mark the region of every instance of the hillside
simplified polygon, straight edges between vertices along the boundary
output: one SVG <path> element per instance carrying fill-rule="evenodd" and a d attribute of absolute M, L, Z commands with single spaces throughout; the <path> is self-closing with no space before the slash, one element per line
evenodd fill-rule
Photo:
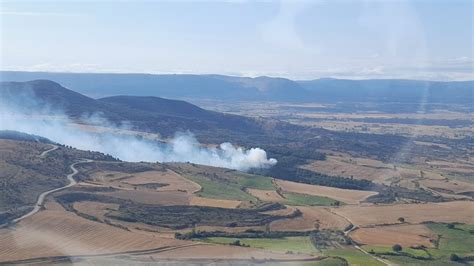
<path fill-rule="evenodd" d="M 15 110 L 19 109 L 27 113 L 45 113 L 65 114 L 74 119 L 80 119 L 95 114 L 99 114 L 112 122 L 119 123 L 126 121 L 131 123 L 137 129 L 150 132 L 158 132 L 165 136 L 172 136 L 175 132 L 191 130 L 197 134 L 206 131 L 225 132 L 232 131 L 246 133 L 259 133 L 263 129 L 252 119 L 234 115 L 229 115 L 205 110 L 186 102 L 154 97 L 120 96 L 96 100 L 65 88 L 55 82 L 47 80 L 36 80 L 25 82 L 0 82 L 0 100 L 15 106 Z"/>
<path fill-rule="evenodd" d="M 95 160 L 114 161 L 112 157 L 96 152 L 84 151 L 53 144 L 45 138 L 18 132 L 8 131 L 0 131 L 0 192 L 0 225 L 7 221 L 13 217 L 17 217 L 29 210 L 40 193 L 47 190 L 62 186 L 66 183 L 65 177 L 69 172 L 69 166 L 75 159 L 84 158 Z"/>
<path fill-rule="evenodd" d="M 55 73 L 49 72 L 28 72 L 0 71 L 0 81 L 26 81 L 40 79 L 52 80 L 80 93 L 96 98 L 119 95 L 140 96 L 154 96 L 170 98 L 193 99 L 206 99 L 240 101 L 277 101 L 286 102 L 290 101 L 303 102 L 381 102 L 422 103 L 452 103 L 467 104 L 472 103 L 474 95 L 474 81 L 462 81 L 444 82 L 434 81 L 389 79 L 381 80 L 350 80 L 327 78 L 303 81 L 295 81 L 283 78 L 269 77 L 258 77 L 254 78 L 217 75 L 176 75 L 130 74 Z"/>

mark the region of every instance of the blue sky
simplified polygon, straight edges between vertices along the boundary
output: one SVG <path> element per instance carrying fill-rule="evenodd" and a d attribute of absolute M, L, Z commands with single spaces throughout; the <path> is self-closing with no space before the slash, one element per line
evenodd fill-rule
<path fill-rule="evenodd" d="M 473 1 L 448 0 L 402 1 L 387 0 L 383 1 L 264 1 L 130 1 L 52 1 L 1 1 L 1 70 L 88 72 L 193 73 L 213 73 L 248 76 L 266 75 L 302 79 L 325 77 L 354 78 L 410 78 L 444 80 L 459 80 L 474 79 L 474 41 Z"/>

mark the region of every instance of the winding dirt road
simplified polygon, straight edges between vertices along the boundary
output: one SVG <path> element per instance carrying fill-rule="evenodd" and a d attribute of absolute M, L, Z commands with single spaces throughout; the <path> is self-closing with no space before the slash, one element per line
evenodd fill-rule
<path fill-rule="evenodd" d="M 12 223 L 16 223 L 24 219 L 33 215 L 39 211 L 43 205 L 45 199 L 49 194 L 71 187 L 78 183 L 74 180 L 74 176 L 78 173 L 78 171 L 75 167 L 77 164 L 84 163 L 92 162 L 92 160 L 81 160 L 83 161 L 76 162 L 72 164 L 68 167 L 73 171 L 72 173 L 67 175 L 67 178 L 69 182 L 67 185 L 44 192 L 40 194 L 35 205 L 34 209 L 28 213 L 20 217 L 13 220 L 12 219 Z M 46 153 L 56 149 L 59 147 L 55 146 L 57 147 L 51 149 L 51 150 L 46 151 Z M 41 156 L 45 153 L 44 151 Z"/>
<path fill-rule="evenodd" d="M 41 153 L 40 156 L 41 158 L 45 158 L 48 153 L 53 151 L 59 148 L 59 146 L 52 144 L 48 144 L 52 146 L 52 148 Z"/>

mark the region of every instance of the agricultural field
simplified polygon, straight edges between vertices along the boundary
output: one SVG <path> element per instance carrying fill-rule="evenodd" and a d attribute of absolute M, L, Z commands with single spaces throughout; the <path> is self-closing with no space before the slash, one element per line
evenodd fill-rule
<path fill-rule="evenodd" d="M 428 265 L 458 265 L 469 264 L 474 250 L 473 246 L 474 236 L 473 232 L 474 225 L 469 224 L 426 223 L 426 228 L 430 230 L 435 237 L 429 246 L 421 245 L 410 245 L 410 243 L 399 243 L 402 247 L 402 251 L 394 251 L 391 247 L 364 245 L 363 249 L 370 253 L 387 259 L 396 263 L 405 264 Z M 426 229 L 418 231 L 419 234 Z M 403 240 L 402 238 L 397 240 Z"/>
<path fill-rule="evenodd" d="M 298 210 L 303 214 L 298 217 L 290 219 L 285 219 L 274 221 L 270 224 L 270 230 L 275 231 L 310 231 L 318 229 L 337 229 L 342 230 L 349 226 L 350 224 L 347 219 L 332 212 L 328 208 L 320 207 L 301 206 L 296 208 Z"/>
<path fill-rule="evenodd" d="M 413 204 L 377 205 L 379 206 L 345 206 L 333 209 L 334 212 L 349 219 L 354 224 L 361 226 L 365 226 L 389 224 L 396 224 L 400 223 L 398 219 L 403 216 L 405 222 L 415 224 L 432 221 L 448 223 L 453 222 L 467 223 L 469 224 L 474 222 L 474 201 L 453 201 L 451 202 L 435 203 Z"/>
<path fill-rule="evenodd" d="M 48 202 L 45 210 L 23 221 L 13 228 L 0 229 L 0 257 L 3 262 L 7 261 L 24 260 L 33 258 L 58 256 L 91 255 L 126 252 L 133 250 L 144 250 L 157 249 L 168 246 L 179 246 L 185 244 L 185 242 L 171 239 L 161 239 L 134 233 L 102 223 L 93 222 L 66 211 L 56 203 L 52 202 Z"/>
<path fill-rule="evenodd" d="M 288 192 L 284 192 L 272 190 L 261 190 L 249 188 L 246 191 L 257 198 L 262 201 L 271 202 L 279 202 L 285 204 L 289 206 L 337 206 L 344 204 L 334 199 L 325 197 L 306 194 L 300 193 Z"/>
<path fill-rule="evenodd" d="M 424 224 L 401 224 L 397 225 L 392 225 L 360 228 L 350 233 L 351 238 L 358 243 L 366 245 L 373 245 L 383 247 L 391 247 L 396 244 L 399 244 L 405 247 L 420 246 L 432 247 L 437 235 Z"/>
<path fill-rule="evenodd" d="M 453 134 L 445 143 L 434 138 L 430 132 L 419 131 L 426 139 L 417 139 L 405 149 L 425 155 L 406 161 L 403 152 L 384 158 L 385 150 L 368 154 L 360 150 L 316 149 L 304 159 L 292 155 L 278 162 L 289 170 L 274 167 L 274 172 L 256 171 L 244 172 L 189 163 L 139 163 L 123 162 L 102 154 L 82 151 L 60 146 L 55 150 L 51 144 L 0 140 L 0 163 L 5 177 L 18 181 L 14 187 L 19 190 L 26 188 L 23 178 L 36 173 L 39 180 L 49 180 L 37 184 L 17 199 L 15 208 L 0 210 L 0 218 L 7 220 L 30 211 L 39 192 L 65 185 L 65 175 L 72 173 L 70 166 L 81 158 L 90 160 L 76 166 L 78 173 L 73 177 L 79 182 L 71 187 L 50 194 L 38 212 L 16 223 L 0 228 L 0 262 L 56 262 L 61 255 L 68 260 L 109 263 L 126 261 L 187 263 L 193 261 L 253 264 L 271 262 L 301 265 L 377 265 L 411 264 L 416 265 L 458 265 L 471 263 L 474 253 L 472 239 L 474 183 L 472 179 L 474 162 Z M 346 119 L 383 119 L 407 121 L 418 117 L 399 114 L 354 114 L 347 116 L 335 114 L 331 123 Z M 7 193 L 0 198 L 6 207 L 13 198 L 14 193 Z M 435 153 L 426 155 L 424 148 L 435 149 Z M 403 250 L 395 252 L 392 247 L 398 243 Z M 464 157 L 443 156 L 462 152 Z M 21 165 L 30 161 L 34 167 L 26 168 Z M 286 154 L 290 153 L 286 147 L 276 151 Z M 440 125 L 422 125 L 433 130 Z M 458 255 L 459 261 L 452 261 L 452 254 Z M 314 114 L 313 119 L 322 119 L 323 115 Z M 310 114 L 305 114 L 304 123 L 308 122 Z M 463 127 L 455 127 L 456 135 Z M 406 135 L 401 130 L 393 134 Z M 143 136 L 150 140 L 158 136 Z M 47 170 L 41 165 L 54 166 Z M 29 156 L 18 156 L 21 152 Z"/>
<path fill-rule="evenodd" d="M 334 188 L 330 187 L 306 184 L 282 180 L 276 180 L 275 182 L 278 186 L 284 192 L 299 193 L 316 196 L 329 198 L 340 201 L 340 202 L 350 204 L 357 204 L 363 201 L 369 197 L 377 194 L 377 192 L 356 190 Z"/>
<path fill-rule="evenodd" d="M 332 176 L 341 176 L 364 180 L 364 179 L 383 184 L 390 184 L 394 178 L 400 178 L 400 173 L 393 164 L 387 164 L 380 161 L 361 158 L 356 158 L 346 155 L 333 156 L 329 155 L 324 161 L 315 161 L 309 164 L 301 166 L 304 169 L 315 171 Z"/>
<path fill-rule="evenodd" d="M 288 253 L 318 254 L 319 252 L 315 249 L 308 236 L 304 237 L 285 237 L 273 239 L 271 238 L 266 239 L 264 238 L 240 238 L 218 237 L 212 237 L 201 239 L 201 241 L 218 244 L 237 245 L 252 247 L 277 251 Z"/>

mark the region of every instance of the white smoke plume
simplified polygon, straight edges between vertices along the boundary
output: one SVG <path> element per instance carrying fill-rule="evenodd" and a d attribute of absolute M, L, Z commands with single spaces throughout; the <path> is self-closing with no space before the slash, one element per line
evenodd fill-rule
<path fill-rule="evenodd" d="M 0 130 L 13 130 L 41 136 L 58 143 L 84 150 L 98 151 L 109 154 L 124 161 L 136 162 L 140 161 L 153 162 L 189 162 L 246 171 L 255 168 L 267 168 L 277 164 L 277 159 L 267 158 L 267 154 L 263 149 L 257 148 L 245 149 L 240 147 L 236 147 L 230 143 L 223 143 L 216 147 L 208 147 L 200 144 L 191 133 L 177 133 L 174 138 L 166 142 L 153 141 L 129 134 L 119 134 L 115 132 L 130 130 L 130 126 L 125 123 L 119 126 L 114 125 L 98 115 L 85 117 L 81 120 L 87 124 L 100 125 L 112 130 L 104 132 L 92 132 L 73 125 L 72 121 L 58 111 L 51 117 L 51 108 L 43 109 L 48 111 L 25 114 L 19 108 L 3 103 L 0 107 Z"/>

